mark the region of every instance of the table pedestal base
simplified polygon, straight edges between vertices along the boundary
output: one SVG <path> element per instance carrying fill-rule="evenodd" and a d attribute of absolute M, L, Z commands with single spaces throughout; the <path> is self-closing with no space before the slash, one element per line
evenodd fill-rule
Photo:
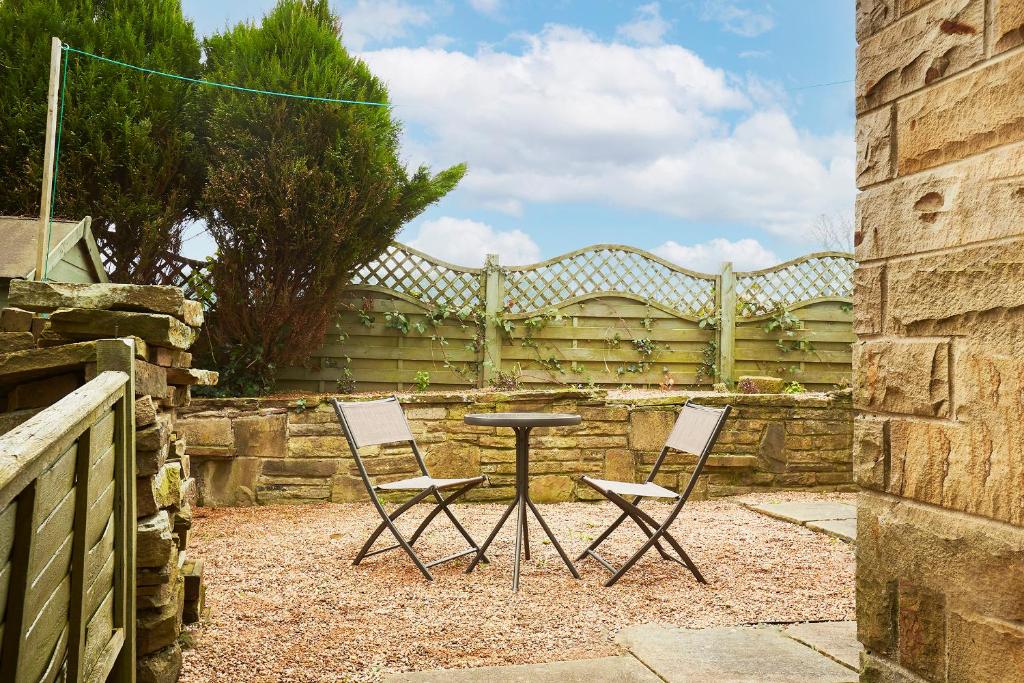
<path fill-rule="evenodd" d="M 529 497 L 528 478 L 529 439 L 530 427 L 516 427 L 516 496 L 505 511 L 494 529 L 480 548 L 473 560 L 467 568 L 465 573 L 470 573 L 485 555 L 488 548 L 506 523 L 513 511 L 517 509 L 514 568 L 513 577 L 513 590 L 518 591 L 522 555 L 529 561 L 530 555 L 527 509 L 533 514 L 550 541 L 573 576 L 579 580 L 580 575 L 548 526 L 534 503 Z"/>

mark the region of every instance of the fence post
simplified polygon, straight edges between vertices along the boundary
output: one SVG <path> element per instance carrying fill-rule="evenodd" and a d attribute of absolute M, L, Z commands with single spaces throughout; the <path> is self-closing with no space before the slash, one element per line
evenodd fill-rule
<path fill-rule="evenodd" d="M 115 553 L 119 556 L 115 566 L 114 610 L 113 627 L 123 629 L 124 642 L 109 679 L 118 683 L 135 683 L 136 643 L 135 631 L 136 543 L 137 517 L 135 467 L 135 431 L 134 402 L 135 376 L 134 367 L 135 345 L 132 339 L 97 340 L 97 374 L 106 371 L 121 371 L 129 375 L 123 400 L 115 407 L 115 443 L 120 445 L 115 452 L 115 476 L 118 488 L 115 509 L 119 512 L 115 526 Z"/>
<path fill-rule="evenodd" d="M 718 371 L 718 381 L 731 385 L 734 381 L 735 332 L 736 320 L 736 284 L 732 262 L 723 262 L 719 284 L 718 300 L 719 326 Z"/>
<path fill-rule="evenodd" d="M 484 272 L 485 283 L 484 292 L 484 343 L 481 349 L 480 368 L 478 386 L 482 388 L 487 386 L 500 370 L 501 366 L 501 345 L 502 341 L 498 324 L 497 317 L 502 308 L 501 304 L 504 294 L 504 287 L 503 276 L 499 263 L 498 254 L 488 254 L 485 261 Z"/>

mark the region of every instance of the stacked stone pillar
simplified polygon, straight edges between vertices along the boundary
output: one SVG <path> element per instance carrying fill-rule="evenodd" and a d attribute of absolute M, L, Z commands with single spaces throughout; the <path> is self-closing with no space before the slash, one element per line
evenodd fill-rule
<path fill-rule="evenodd" d="M 141 683 L 166 683 L 178 680 L 182 659 L 178 639 L 183 624 L 199 620 L 203 607 L 202 562 L 189 558 L 187 548 L 196 488 L 184 439 L 175 430 L 176 412 L 190 403 L 192 385 L 217 383 L 216 373 L 191 368 L 190 348 L 204 319 L 200 304 L 185 299 L 180 289 L 172 287 L 96 284 L 71 284 L 14 280 L 10 285 L 9 307 L 0 311 L 0 386 L 5 375 L 18 383 L 5 387 L 7 410 L 4 428 L 8 428 L 46 407 L 96 375 L 95 339 L 133 337 L 135 349 L 136 494 L 138 518 L 136 574 L 136 622 L 137 680 Z"/>
<path fill-rule="evenodd" d="M 1024 0 L 858 0 L 857 173 L 859 188 L 855 240 L 859 266 L 855 276 L 855 475 L 861 487 L 858 525 L 857 608 L 859 638 L 865 647 L 863 681 L 1024 681 Z"/>

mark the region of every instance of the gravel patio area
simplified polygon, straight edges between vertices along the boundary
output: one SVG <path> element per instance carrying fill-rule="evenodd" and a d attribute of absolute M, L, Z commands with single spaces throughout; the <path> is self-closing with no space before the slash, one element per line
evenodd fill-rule
<path fill-rule="evenodd" d="M 607 573 L 591 559 L 577 564 L 583 580 L 573 580 L 550 545 L 539 543 L 543 532 L 532 523 L 533 560 L 524 562 L 520 593 L 511 593 L 513 527 L 510 523 L 488 551 L 493 563 L 466 576 L 467 558 L 434 568 L 435 582 L 427 583 L 401 550 L 376 556 L 353 568 L 351 559 L 379 519 L 369 504 L 333 504 L 196 510 L 189 554 L 205 559 L 209 621 L 189 629 L 194 646 L 186 651 L 182 682 L 216 681 L 377 681 L 387 672 L 454 667 L 472 667 L 600 657 L 619 652 L 612 639 L 620 628 L 632 624 L 661 623 L 694 627 L 854 618 L 854 552 L 850 546 L 830 537 L 744 509 L 733 499 L 689 502 L 672 529 L 711 584 L 703 587 L 682 567 L 650 553 L 612 589 L 601 587 Z M 573 558 L 616 516 L 610 504 L 568 503 L 542 506 L 542 513 Z M 462 540 L 442 515 L 416 545 L 421 557 L 434 560 L 464 547 Z M 457 515 L 481 543 L 505 506 L 495 504 L 457 505 Z M 621 562 L 641 543 L 641 535 L 624 525 L 601 549 L 614 562 Z M 854 501 L 854 496 L 782 493 L 742 498 L 776 502 L 813 499 Z M 429 509 L 424 506 L 402 518 L 400 527 L 408 533 Z M 646 507 L 660 519 L 667 506 L 650 504 Z"/>

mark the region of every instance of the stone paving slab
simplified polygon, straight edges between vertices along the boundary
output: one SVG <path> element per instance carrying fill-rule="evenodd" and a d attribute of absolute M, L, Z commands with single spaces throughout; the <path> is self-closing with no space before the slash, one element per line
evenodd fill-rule
<path fill-rule="evenodd" d="M 782 520 L 800 524 L 829 520 L 857 519 L 856 505 L 834 502 L 808 501 L 798 501 L 782 503 L 748 503 L 744 504 L 747 508 Z"/>
<path fill-rule="evenodd" d="M 855 671 L 859 670 L 862 646 L 857 639 L 856 626 L 856 621 L 839 621 L 837 622 L 826 622 L 795 624 L 784 627 L 783 633 L 788 636 L 834 659 Z"/>
<path fill-rule="evenodd" d="M 856 519 L 841 519 L 839 520 L 828 520 L 809 522 L 805 525 L 810 529 L 830 535 L 849 543 L 856 543 L 857 525 Z"/>
<path fill-rule="evenodd" d="M 453 670 L 439 670 L 398 674 L 387 677 L 385 683 L 458 683 L 481 682 L 506 683 L 661 683 L 661 679 L 632 656 L 619 656 L 594 659 L 540 664 Z"/>
<path fill-rule="evenodd" d="M 616 642 L 627 647 L 635 656 L 669 683 L 689 683 L 693 681 L 743 683 L 857 683 L 857 673 L 782 633 L 780 629 L 772 627 L 725 627 L 691 630 L 666 626 L 644 625 L 626 628 L 617 635 Z"/>

